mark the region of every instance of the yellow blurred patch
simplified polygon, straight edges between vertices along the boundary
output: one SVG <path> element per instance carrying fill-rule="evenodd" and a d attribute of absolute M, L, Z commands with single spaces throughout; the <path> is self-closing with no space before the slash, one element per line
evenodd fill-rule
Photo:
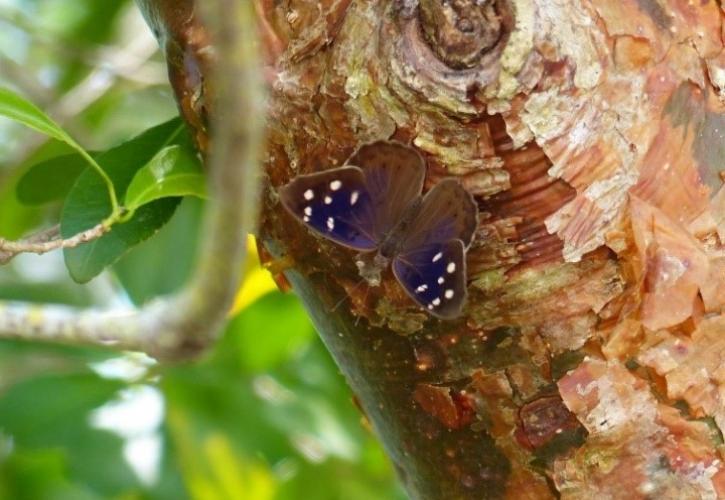
<path fill-rule="evenodd" d="M 168 416 L 169 426 L 174 439 L 185 483 L 193 500 L 272 500 L 276 494 L 277 482 L 269 466 L 263 462 L 238 455 L 234 450 L 231 442 L 223 433 L 212 432 L 198 442 L 199 436 L 194 436 L 190 423 L 184 414 L 171 410 Z"/>
<path fill-rule="evenodd" d="M 247 256 L 244 273 L 244 279 L 240 288 L 237 293 L 233 306 L 230 312 L 230 316 L 234 316 L 246 307 L 262 296 L 269 292 L 278 289 L 269 272 L 261 266 L 254 236 L 249 235 L 247 242 Z"/>
<path fill-rule="evenodd" d="M 233 499 L 262 500 L 270 500 L 274 497 L 276 483 L 269 467 L 264 464 L 243 459 L 235 454 L 228 439 L 220 434 L 213 434 L 204 441 L 203 449 L 217 483 L 224 494 L 223 498 Z"/>

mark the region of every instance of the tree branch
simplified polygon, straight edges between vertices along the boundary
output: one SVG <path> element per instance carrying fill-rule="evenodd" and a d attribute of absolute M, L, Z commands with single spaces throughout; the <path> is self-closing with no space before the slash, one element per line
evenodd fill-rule
<path fill-rule="evenodd" d="M 23 240 L 17 241 L 11 241 L 0 238 L 0 265 L 7 263 L 13 258 L 19 254 L 24 253 L 30 253 L 43 254 L 54 250 L 68 248 L 74 248 L 83 243 L 99 238 L 108 231 L 110 230 L 110 225 L 101 223 L 100 224 L 66 239 L 58 238 L 59 234 L 59 226 L 55 226 L 43 231 L 34 234 Z"/>
<path fill-rule="evenodd" d="M 252 3 L 230 0 L 218 0 L 203 3 L 202 13 L 210 33 L 214 34 L 217 60 L 225 63 L 217 66 L 212 84 L 215 100 L 210 104 L 216 109 L 209 166 L 212 194 L 205 216 L 203 242 L 195 275 L 186 288 L 178 295 L 156 301 L 139 310 L 116 311 L 76 310 L 59 306 L 43 306 L 0 301 L 0 337 L 67 342 L 111 347 L 115 349 L 142 351 L 161 359 L 174 360 L 197 355 L 216 338 L 238 287 L 246 246 L 246 234 L 252 231 L 257 215 L 259 180 L 258 176 L 264 121 L 264 94 L 255 42 L 254 10 Z"/>

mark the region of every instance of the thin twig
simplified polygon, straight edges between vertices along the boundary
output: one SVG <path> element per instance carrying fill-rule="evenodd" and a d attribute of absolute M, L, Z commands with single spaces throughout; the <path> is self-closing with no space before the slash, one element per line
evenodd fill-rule
<path fill-rule="evenodd" d="M 58 238 L 59 232 L 59 227 L 55 226 L 47 230 L 39 232 L 25 239 L 18 241 L 11 241 L 0 238 L 0 264 L 5 264 L 18 254 L 27 253 L 43 254 L 57 249 L 74 248 L 83 243 L 99 238 L 109 230 L 111 226 L 101 223 L 85 231 L 79 233 L 69 238 Z"/>
<path fill-rule="evenodd" d="M 142 351 L 161 359 L 176 360 L 197 355 L 216 339 L 238 287 L 246 246 L 246 234 L 252 231 L 257 217 L 259 186 L 259 173 L 264 123 L 264 93 L 259 61 L 255 43 L 255 14 L 252 3 L 235 0 L 201 1 L 197 7 L 204 15 L 209 32 L 214 34 L 215 53 L 220 63 L 212 80 L 215 100 L 212 104 L 214 112 L 212 149 L 208 168 L 211 178 L 211 196 L 205 216 L 201 251 L 195 274 L 188 286 L 178 295 L 151 303 L 140 310 L 110 311 L 87 310 L 81 311 L 59 306 L 37 305 L 0 301 L 0 337 L 108 346 L 120 350 Z"/>
<path fill-rule="evenodd" d="M 60 225 L 56 224 L 46 229 L 39 231 L 21 240 L 31 243 L 41 243 L 46 242 L 57 239 L 60 235 Z"/>
<path fill-rule="evenodd" d="M 25 238 L 22 242 L 31 243 L 42 243 L 57 239 L 60 235 L 60 226 L 57 224 L 44 230 L 39 231 Z M 0 265 L 6 264 L 16 256 L 24 252 L 14 252 L 4 249 L 0 243 Z M 0 242 L 8 241 L 0 238 Z"/>

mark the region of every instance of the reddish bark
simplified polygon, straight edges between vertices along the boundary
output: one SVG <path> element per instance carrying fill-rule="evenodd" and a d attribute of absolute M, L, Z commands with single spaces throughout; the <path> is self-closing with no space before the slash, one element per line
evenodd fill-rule
<path fill-rule="evenodd" d="M 723 9 L 714 1 L 649 0 L 558 2 L 531 0 L 383 0 L 256 1 L 271 90 L 267 171 L 268 185 L 260 236 L 270 254 L 293 263 L 286 275 L 307 306 L 321 334 L 386 447 L 411 495 L 418 498 L 714 498 L 725 495 L 719 444 L 725 420 L 722 337 L 725 333 L 725 189 L 722 185 L 725 153 L 725 65 Z M 460 321 L 437 321 L 416 307 L 389 273 L 378 288 L 360 284 L 352 252 L 312 236 L 280 208 L 274 190 L 294 176 L 338 166 L 362 143 L 390 138 L 414 145 L 428 161 L 427 189 L 445 176 L 458 176 L 480 205 L 480 225 L 468 257 L 470 303 Z M 208 68 L 204 36 L 186 3 L 176 11 L 164 1 L 144 2 L 177 44 L 166 48 L 182 111 L 205 143 L 202 75 Z"/>

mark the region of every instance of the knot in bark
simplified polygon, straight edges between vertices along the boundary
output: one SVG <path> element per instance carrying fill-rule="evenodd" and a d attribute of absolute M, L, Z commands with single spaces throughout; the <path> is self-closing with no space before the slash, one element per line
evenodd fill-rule
<path fill-rule="evenodd" d="M 448 66 L 455 69 L 472 68 L 478 64 L 482 55 L 493 48 L 501 38 L 504 28 L 496 0 L 420 0 L 419 9 L 420 22 L 425 39 L 438 58 Z"/>

